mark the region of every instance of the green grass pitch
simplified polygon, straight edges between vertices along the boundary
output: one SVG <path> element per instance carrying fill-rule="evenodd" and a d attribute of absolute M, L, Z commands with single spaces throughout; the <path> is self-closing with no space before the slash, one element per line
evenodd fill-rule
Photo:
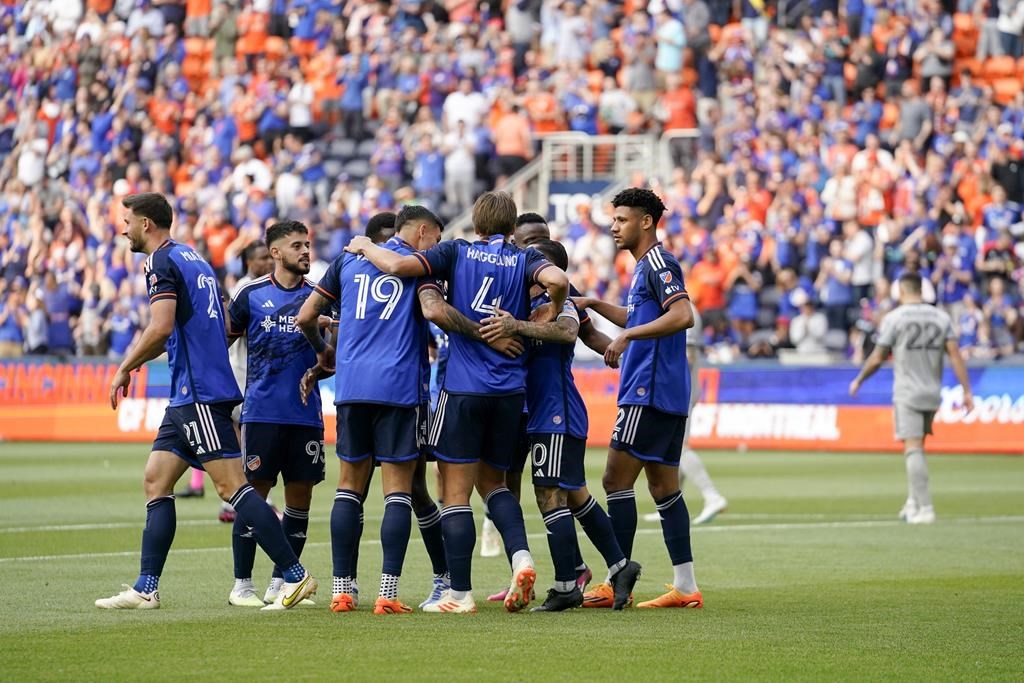
<path fill-rule="evenodd" d="M 216 499 L 178 501 L 178 533 L 161 583 L 162 609 L 154 612 L 104 612 L 91 605 L 136 577 L 143 504 L 140 482 L 146 446 L 0 444 L 0 681 L 298 681 L 302 680 L 447 681 L 916 680 L 1022 680 L 1024 655 L 1024 458 L 938 455 L 929 459 L 939 522 L 930 527 L 909 527 L 894 520 L 906 490 L 899 456 L 707 453 L 704 461 L 730 503 L 729 511 L 692 534 L 698 577 L 707 604 L 703 610 L 627 611 L 581 610 L 560 614 L 509 614 L 482 599 L 509 579 L 504 558 L 474 559 L 478 615 L 371 615 L 381 557 L 377 530 L 382 508 L 378 487 L 369 504 L 360 571 L 364 605 L 356 614 L 336 615 L 328 610 L 331 570 L 328 519 L 338 464 L 330 458 L 326 483 L 316 491 L 304 562 L 322 582 L 317 606 L 270 614 L 229 607 L 225 601 L 232 582 L 229 526 L 216 522 Z M 658 525 L 640 522 L 634 557 L 645 567 L 636 598 L 654 597 L 672 576 Z M 415 524 L 400 594 L 407 603 L 418 604 L 428 588 L 429 568 Z M 552 577 L 540 516 L 528 497 L 527 520 L 542 589 Z M 588 453 L 588 479 L 599 489 L 603 452 Z M 584 556 L 599 575 L 599 557 L 581 533 Z M 269 562 L 260 553 L 255 571 L 259 585 L 269 576 Z M 687 488 L 691 514 L 700 510 L 700 496 Z M 640 489 L 640 514 L 654 509 L 648 495 Z"/>

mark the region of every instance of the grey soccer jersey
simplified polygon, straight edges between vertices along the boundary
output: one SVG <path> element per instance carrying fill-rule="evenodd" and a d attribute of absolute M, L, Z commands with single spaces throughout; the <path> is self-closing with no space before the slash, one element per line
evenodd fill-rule
<path fill-rule="evenodd" d="M 878 345 L 891 349 L 894 356 L 894 403 L 905 405 L 920 411 L 936 411 L 941 403 L 941 380 L 946 342 L 955 338 L 951 320 L 948 314 L 928 304 L 920 303 L 900 306 L 886 316 L 882 322 Z"/>

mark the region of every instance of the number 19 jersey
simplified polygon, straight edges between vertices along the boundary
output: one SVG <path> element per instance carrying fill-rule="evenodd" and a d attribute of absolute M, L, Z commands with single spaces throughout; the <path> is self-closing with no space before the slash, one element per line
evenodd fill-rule
<path fill-rule="evenodd" d="M 941 380 L 946 341 L 955 338 L 951 320 L 947 313 L 929 304 L 920 303 L 899 306 L 883 318 L 877 345 L 891 349 L 894 357 L 894 379 L 893 394 L 894 402 L 922 411 L 933 411 L 938 409 L 941 403 Z"/>
<path fill-rule="evenodd" d="M 344 253 L 333 262 L 316 288 L 317 292 L 340 307 L 336 360 L 335 403 L 375 403 L 400 406 L 414 406 L 420 403 L 422 394 L 429 392 L 429 386 L 424 387 L 422 370 L 427 362 L 427 328 L 418 305 L 418 291 L 422 287 L 437 285 L 427 278 L 403 278 L 383 273 L 362 256 Z M 380 246 L 404 255 L 416 252 L 397 236 Z"/>
<path fill-rule="evenodd" d="M 448 281 L 449 304 L 475 323 L 494 314 L 495 308 L 501 308 L 519 319 L 526 319 L 530 311 L 529 287 L 536 282 L 536 275 L 551 264 L 537 251 L 532 249 L 522 250 L 509 243 L 499 234 L 471 243 L 461 239 L 442 243 L 427 251 L 416 254 L 424 264 L 430 276 Z M 511 359 L 480 342 L 459 334 L 450 334 L 449 339 L 449 355 L 445 370 L 442 387 L 447 393 L 479 395 L 508 395 L 525 392 L 526 375 L 524 357 Z"/>

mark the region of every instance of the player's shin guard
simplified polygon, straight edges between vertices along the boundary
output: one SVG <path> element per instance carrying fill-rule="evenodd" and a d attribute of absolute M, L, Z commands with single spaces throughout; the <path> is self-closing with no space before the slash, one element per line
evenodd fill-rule
<path fill-rule="evenodd" d="M 140 593 L 151 593 L 155 591 L 176 531 L 176 512 L 173 496 L 162 496 L 149 501 L 146 506 L 147 512 L 146 525 L 143 531 L 141 547 L 140 575 L 134 587 Z"/>
<path fill-rule="evenodd" d="M 234 575 L 236 579 L 251 579 L 255 560 L 257 544 L 252 528 L 247 526 L 236 514 L 232 529 L 232 549 L 234 565 Z M 279 575 L 275 566 L 275 576 Z"/>
<path fill-rule="evenodd" d="M 297 557 L 301 557 L 307 538 L 309 510 L 287 507 L 286 505 L 281 521 L 281 525 L 287 539 Z M 282 577 L 281 569 L 275 565 L 272 576 L 276 578 Z"/>
<path fill-rule="evenodd" d="M 501 487 L 491 492 L 484 501 L 489 514 L 503 540 L 506 553 L 511 559 L 518 551 L 529 551 L 522 509 L 519 503 L 507 488 Z"/>
<path fill-rule="evenodd" d="M 910 492 L 918 507 L 928 507 L 933 505 L 929 487 L 929 476 L 923 448 L 910 448 L 905 451 L 905 463 Z"/>
<path fill-rule="evenodd" d="M 567 592 L 575 588 L 576 575 L 575 570 L 576 539 L 575 528 L 572 515 L 567 507 L 560 507 L 543 514 L 543 520 L 547 530 L 547 538 L 555 573 L 555 589 L 562 593 Z"/>
<path fill-rule="evenodd" d="M 637 526 L 637 511 L 634 489 L 627 489 L 608 493 L 606 497 L 608 513 L 616 539 L 622 551 L 627 559 L 631 557 L 633 543 Z"/>
<path fill-rule="evenodd" d="M 380 531 L 383 555 L 381 590 L 380 597 L 388 599 L 397 599 L 398 579 L 401 575 L 411 530 L 411 496 L 406 493 L 391 493 L 384 498 L 385 509 Z"/>
<path fill-rule="evenodd" d="M 626 556 L 618 542 L 611 520 L 595 499 L 591 495 L 583 505 L 571 512 L 579 522 L 584 531 L 595 547 L 600 552 L 608 567 L 620 567 L 625 564 Z"/>
<path fill-rule="evenodd" d="M 441 513 L 441 521 L 445 551 L 451 578 L 451 590 L 462 592 L 471 591 L 471 573 L 472 557 L 476 539 L 476 531 L 472 509 L 469 505 L 447 506 Z"/>
<path fill-rule="evenodd" d="M 276 565 L 282 568 L 285 581 L 291 583 L 300 581 L 305 572 L 283 531 L 279 520 L 271 508 L 249 484 L 245 484 L 228 500 L 245 525 L 251 526 L 258 543 Z"/>
<path fill-rule="evenodd" d="M 337 578 L 348 578 L 352 577 L 354 550 L 358 546 L 359 538 L 358 534 L 360 526 L 359 522 L 362 506 L 360 494 L 354 491 L 343 489 L 337 489 L 330 519 L 332 553 L 333 563 L 333 576 Z"/>
<path fill-rule="evenodd" d="M 441 516 L 440 511 L 434 503 L 427 507 L 419 508 L 415 513 L 422 538 L 431 563 L 434 575 L 438 576 L 446 574 L 448 570 L 441 527 Z"/>

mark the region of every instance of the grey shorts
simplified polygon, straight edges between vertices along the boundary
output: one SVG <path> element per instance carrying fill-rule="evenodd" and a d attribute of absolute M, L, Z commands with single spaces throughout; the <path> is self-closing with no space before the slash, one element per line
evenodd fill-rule
<path fill-rule="evenodd" d="M 894 404 L 894 431 L 896 440 L 917 439 L 922 439 L 927 435 L 932 435 L 932 424 L 936 411 L 922 411 L 903 404 Z"/>

